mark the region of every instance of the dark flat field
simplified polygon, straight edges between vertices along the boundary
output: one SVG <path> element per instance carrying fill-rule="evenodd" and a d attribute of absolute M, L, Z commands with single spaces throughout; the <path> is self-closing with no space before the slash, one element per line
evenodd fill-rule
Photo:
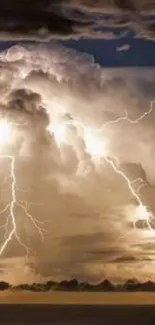
<path fill-rule="evenodd" d="M 18 305 L 2 304 L 0 306 L 0 325 L 9 325 L 13 324 L 20 325 L 25 325 L 27 324 L 31 325 L 35 324 L 44 325 L 48 324 L 55 325 L 112 325 L 155 325 L 155 306 L 144 305 L 140 306 L 124 305 L 125 306 L 117 305 L 99 305 L 101 306 L 93 305 L 90 306 L 86 305 L 64 305 L 66 306 L 58 305 L 34 305 L 23 304 Z"/>

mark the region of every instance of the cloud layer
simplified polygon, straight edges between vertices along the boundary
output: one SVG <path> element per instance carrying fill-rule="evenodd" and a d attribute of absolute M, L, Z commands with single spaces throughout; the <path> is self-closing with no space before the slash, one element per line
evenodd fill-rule
<path fill-rule="evenodd" d="M 154 231 L 149 231 L 144 220 L 139 220 L 136 225 L 136 231 L 133 227 L 133 219 L 137 211 L 137 202 L 133 199 L 125 181 L 114 171 L 104 159 L 94 158 L 87 152 L 83 134 L 85 126 L 91 128 L 92 132 L 98 132 L 102 143 L 105 143 L 110 158 L 118 161 L 120 167 L 131 180 L 142 178 L 143 182 L 140 194 L 145 204 L 155 213 L 154 198 L 155 174 L 154 168 L 155 136 L 154 124 L 155 112 L 153 106 L 152 112 L 137 124 L 124 120 L 114 124 L 105 124 L 127 114 L 132 121 L 136 119 L 149 109 L 154 97 L 155 69 L 104 69 L 95 63 L 92 57 L 68 50 L 54 43 L 49 46 L 33 46 L 26 48 L 15 46 L 0 54 L 0 116 L 12 122 L 15 130 L 9 146 L 1 149 L 1 153 L 13 154 L 16 158 L 16 174 L 18 185 L 17 196 L 20 201 L 28 202 L 28 210 L 40 223 L 45 229 L 44 242 L 40 239 L 40 234 L 21 208 L 16 210 L 17 229 L 21 239 L 33 251 L 22 280 L 27 282 L 27 278 L 36 279 L 52 276 L 57 279 L 76 277 L 83 280 L 97 281 L 106 276 L 116 281 L 137 275 L 139 279 L 153 278 L 154 270 Z M 5 250 L 1 264 L 2 278 L 15 283 L 19 282 L 17 269 L 21 270 L 26 250 L 14 238 Z M 0 159 L 1 209 L 9 202 L 11 196 L 10 189 L 10 169 L 9 161 Z M 58 144 L 54 135 L 48 132 L 47 127 L 49 123 L 54 126 L 61 124 L 69 120 L 78 122 L 77 124 L 68 126 L 67 133 L 68 144 Z M 1 225 L 5 224 L 7 215 L 1 214 Z M 1 245 L 4 239 L 4 228 L 1 228 Z M 135 190 L 139 190 L 139 183 L 135 184 Z M 14 260 L 16 260 L 16 269 L 14 269 Z"/>
<path fill-rule="evenodd" d="M 113 0 L 109 1 L 105 0 L 96 1 L 78 0 L 59 0 L 55 1 L 51 0 L 41 1 L 21 1 L 13 0 L 10 4 L 10 0 L 0 2 L 0 39 L 3 40 L 47 40 L 55 38 L 78 38 L 82 36 L 94 37 L 111 38 L 119 37 L 115 33 L 110 30 L 111 27 L 122 28 L 121 38 L 124 34 L 123 28 L 128 26 L 136 31 L 137 37 L 145 37 L 154 38 L 154 20 L 150 21 L 148 17 L 149 13 L 153 14 L 155 9 L 155 2 L 146 0 L 141 1 L 137 0 Z"/>

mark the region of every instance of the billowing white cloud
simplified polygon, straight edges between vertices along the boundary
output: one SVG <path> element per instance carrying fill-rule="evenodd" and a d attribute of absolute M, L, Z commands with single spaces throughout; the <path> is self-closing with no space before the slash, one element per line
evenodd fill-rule
<path fill-rule="evenodd" d="M 36 273 L 46 277 L 52 276 L 58 278 L 77 276 L 82 279 L 96 280 L 106 275 L 116 280 L 131 276 L 136 267 L 137 277 L 142 278 L 153 276 L 154 254 L 154 249 L 142 246 L 149 242 L 154 243 L 154 230 L 149 231 L 142 212 L 133 198 L 125 180 L 112 167 L 104 157 L 110 157 L 131 180 L 138 179 L 137 183 L 133 183 L 143 202 L 155 214 L 154 197 L 155 174 L 154 169 L 155 136 L 154 123 L 154 95 L 155 69 L 105 69 L 96 64 L 91 56 L 79 54 L 54 43 L 45 47 L 39 46 L 33 46 L 26 48 L 15 46 L 0 54 L 0 83 L 1 87 L 0 108 L 0 115 L 2 119 L 6 119 L 11 122 L 15 133 L 15 141 L 1 150 L 0 154 L 12 154 L 16 159 L 16 166 L 15 170 L 17 183 L 16 193 L 18 202 L 23 202 L 43 232 L 39 232 L 36 225 L 20 206 L 16 206 L 15 211 L 18 233 L 23 243 L 32 249 L 31 255 L 36 255 L 33 263 Z M 2 210 L 11 198 L 10 168 L 9 161 L 0 158 L 1 205 Z M 18 258 L 25 255 L 25 247 L 13 238 L 2 254 L 6 260 L 5 273 L 11 281 L 13 277 L 7 269 L 7 260 L 11 257 Z M 4 240 L 4 234 L 6 227 L 7 214 L 3 213 L 1 217 L 1 246 Z M 137 212 L 142 214 L 137 223 L 135 230 L 132 223 Z M 149 257 L 148 268 L 139 266 L 144 264 Z M 153 230 L 154 219 L 149 221 Z M 143 116 L 138 123 L 133 122 Z M 11 229 L 10 220 L 7 229 Z M 112 122 L 118 118 L 117 124 Z"/>

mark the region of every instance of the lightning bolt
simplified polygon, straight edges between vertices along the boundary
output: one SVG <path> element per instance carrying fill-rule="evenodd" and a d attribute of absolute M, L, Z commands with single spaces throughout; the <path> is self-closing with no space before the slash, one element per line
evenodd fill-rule
<path fill-rule="evenodd" d="M 151 211 L 146 207 L 141 199 L 140 194 L 139 194 L 141 189 L 146 185 L 144 181 L 140 178 L 133 181 L 130 180 L 127 176 L 122 170 L 118 168 L 117 164 L 111 159 L 107 156 L 104 155 L 104 158 L 108 164 L 110 164 L 113 170 L 118 174 L 125 180 L 128 187 L 133 197 L 134 197 L 138 204 L 138 206 L 135 217 L 134 218 L 133 225 L 134 223 L 134 228 L 136 228 L 136 225 L 139 220 L 144 220 L 146 223 L 149 230 L 152 231 L 154 230 L 151 225 L 151 224 L 153 220 L 154 222 L 155 218 Z M 102 127 L 102 131 L 103 130 L 110 125 L 116 124 L 123 121 L 127 121 L 130 124 L 137 124 L 140 122 L 152 113 L 154 106 L 155 100 L 153 100 L 152 102 L 151 100 L 150 108 L 141 115 L 135 119 L 132 119 L 128 117 L 128 113 L 129 112 L 125 111 L 125 115 L 117 118 L 117 119 L 110 121 L 106 122 Z M 134 188 L 134 184 L 138 182 L 142 183 L 138 186 L 137 191 Z"/>
<path fill-rule="evenodd" d="M 17 218 L 16 209 L 24 210 L 23 211 L 25 215 L 38 233 L 42 241 L 44 240 L 44 234 L 47 230 L 43 227 L 46 222 L 49 222 L 49 220 L 39 221 L 30 214 L 28 210 L 31 203 L 30 202 L 22 201 L 18 199 L 18 191 L 20 191 L 17 185 L 16 170 L 16 158 L 11 155 L 0 155 L 0 159 L 9 161 L 10 165 L 11 194 L 11 198 L 10 203 L 6 205 L 4 209 L 0 211 L 0 215 L 6 215 L 6 220 L 4 225 L 0 226 L 0 230 L 4 229 L 5 232 L 4 237 L 4 241 L 0 248 L 0 257 L 6 248 L 14 237 L 20 245 L 26 250 L 26 258 L 32 250 L 22 241 L 18 232 L 17 222 Z M 144 220 L 146 223 L 149 230 L 154 230 L 151 225 L 151 221 L 155 220 L 154 216 L 151 211 L 149 211 L 142 201 L 139 193 L 144 183 L 142 179 L 138 179 L 131 181 L 125 173 L 118 167 L 118 163 L 115 163 L 114 160 L 109 157 L 108 156 L 105 151 L 99 155 L 109 164 L 116 174 L 123 178 L 127 185 L 130 192 L 135 199 L 137 203 L 137 213 L 134 219 L 134 226 L 136 229 L 136 224 L 138 220 Z M 127 112 L 125 112 L 125 115 L 114 120 L 106 122 L 101 128 L 102 130 L 108 126 L 112 124 L 116 124 L 122 121 L 126 121 L 131 124 L 136 124 L 140 122 L 145 118 L 152 113 L 153 109 L 154 101 L 152 101 L 151 104 L 150 109 L 136 119 L 134 120 L 130 119 Z M 64 122 L 65 127 L 69 125 L 79 126 L 83 128 L 84 132 L 84 140 L 87 147 L 87 137 L 88 139 L 91 131 L 93 136 L 93 132 L 97 130 L 85 126 L 83 123 L 70 119 Z M 47 129 L 55 134 L 56 132 L 53 127 L 52 129 L 50 124 Z M 135 184 L 140 184 L 137 190 L 135 190 Z M 8 229 L 11 224 L 11 230 Z M 60 134 L 61 136 L 64 134 Z"/>
<path fill-rule="evenodd" d="M 10 168 L 11 190 L 11 198 L 10 202 L 4 209 L 0 211 L 0 215 L 3 215 L 7 213 L 6 221 L 4 225 L 0 227 L 0 229 L 4 229 L 5 230 L 4 241 L 1 246 L 0 249 L 0 256 L 1 256 L 11 240 L 15 237 L 19 244 L 25 249 L 26 253 L 26 259 L 32 250 L 22 241 L 19 234 L 18 235 L 17 225 L 16 208 L 20 208 L 24 211 L 25 215 L 30 221 L 38 232 L 39 235 L 42 241 L 44 240 L 44 233 L 47 230 L 43 228 L 43 226 L 46 221 L 43 222 L 39 221 L 31 215 L 28 211 L 28 204 L 27 202 L 18 200 L 17 195 L 17 193 L 19 190 L 17 186 L 16 171 L 16 159 L 14 156 L 10 155 L 0 155 L 0 159 L 7 160 L 8 160 L 10 164 Z M 10 232 L 8 229 L 10 223 L 11 224 L 11 228 Z"/>
<path fill-rule="evenodd" d="M 144 181 L 140 178 L 134 180 L 130 180 L 126 174 L 118 167 L 118 163 L 115 163 L 114 160 L 109 157 L 108 156 L 106 152 L 104 151 L 105 152 L 101 152 L 100 159 L 101 157 L 107 162 L 105 163 L 109 164 L 114 171 L 116 173 L 121 177 L 123 178 L 126 183 L 129 190 L 133 198 L 136 200 L 137 204 L 136 215 L 133 220 L 134 228 L 136 228 L 136 225 L 139 220 L 144 220 L 146 223 L 149 230 L 152 231 L 154 230 L 151 225 L 152 221 L 155 221 L 155 218 L 151 211 L 149 211 L 148 207 L 145 206 L 140 196 L 140 191 L 142 187 L 146 185 Z M 129 112 L 125 111 L 125 115 L 117 118 L 118 119 L 108 121 L 104 123 L 99 131 L 103 130 L 110 125 L 117 124 L 122 121 L 126 121 L 130 124 L 137 124 L 139 123 L 148 116 L 152 113 L 155 100 L 150 102 L 152 103 L 151 104 L 149 110 L 144 112 L 144 113 L 135 119 L 133 119 L 129 118 L 128 113 Z M 60 133 L 61 136 L 64 136 L 65 131 L 65 127 L 69 125 L 79 126 L 83 128 L 84 132 L 84 140 L 87 148 L 87 143 L 86 134 L 87 134 L 89 138 L 90 131 L 92 134 L 92 138 L 93 136 L 93 132 L 96 132 L 96 129 L 89 128 L 87 127 L 82 123 L 78 121 L 71 119 L 68 120 L 64 122 L 63 123 L 63 128 Z M 57 132 L 50 124 L 48 128 L 48 130 L 53 132 L 56 136 L 56 140 L 57 138 Z M 140 184 L 139 185 L 136 191 L 135 188 L 134 188 L 136 184 Z M 68 140 L 64 139 L 66 143 L 68 143 Z M 95 141 L 97 145 L 97 141 L 95 140 Z M 90 150 L 89 153 L 91 154 Z M 116 160 L 118 161 L 117 157 Z M 89 129 L 89 134 L 88 132 Z"/>
<path fill-rule="evenodd" d="M 114 120 L 107 121 L 102 127 L 103 130 L 105 130 L 103 129 L 110 125 L 120 123 L 118 122 L 126 121 L 131 124 L 136 124 L 142 121 L 143 119 L 151 114 L 153 110 L 153 105 L 154 107 L 155 100 L 153 100 L 152 102 L 151 100 L 150 108 L 141 115 L 136 119 L 132 119 L 128 117 L 128 113 L 129 112 L 125 111 L 125 115 L 117 118 Z"/>
<path fill-rule="evenodd" d="M 124 179 L 132 195 L 135 199 L 138 204 L 138 207 L 136 215 L 134 218 L 133 225 L 134 223 L 134 228 L 136 228 L 136 225 L 139 220 L 144 220 L 146 223 L 149 230 L 152 231 L 153 229 L 151 225 L 151 222 L 155 219 L 153 215 L 143 203 L 143 201 L 141 200 L 139 192 L 142 186 L 144 186 L 144 184 L 138 187 L 138 194 L 135 190 L 133 184 L 138 180 L 131 181 L 124 172 L 120 169 L 118 167 L 112 159 L 106 156 L 104 156 L 105 161 L 110 165 L 111 165 L 112 169 Z"/>
<path fill-rule="evenodd" d="M 136 224 L 139 220 L 143 220 L 146 222 L 148 229 L 152 231 L 154 230 L 151 225 L 152 221 L 155 221 L 155 218 L 151 211 L 144 205 L 139 193 L 142 188 L 146 185 L 144 181 L 140 178 L 133 181 L 131 181 L 123 171 L 118 168 L 117 164 L 114 163 L 114 161 L 106 156 L 104 156 L 105 161 L 110 164 L 114 171 L 118 174 L 125 180 L 130 191 L 132 195 L 136 200 L 138 204 L 138 207 L 136 215 L 134 218 L 133 225 L 134 223 L 134 228 L 136 228 Z M 123 121 L 127 121 L 130 124 L 137 124 L 152 113 L 155 101 L 154 99 L 153 101 L 151 101 L 150 107 L 148 111 L 146 111 L 136 119 L 132 119 L 128 117 L 128 113 L 126 110 L 125 115 L 125 116 L 118 117 L 117 119 L 110 121 L 106 122 L 102 127 L 102 131 L 103 130 L 108 126 L 114 124 L 116 124 Z M 134 184 L 138 182 L 142 183 L 138 186 L 137 191 L 134 188 Z"/>

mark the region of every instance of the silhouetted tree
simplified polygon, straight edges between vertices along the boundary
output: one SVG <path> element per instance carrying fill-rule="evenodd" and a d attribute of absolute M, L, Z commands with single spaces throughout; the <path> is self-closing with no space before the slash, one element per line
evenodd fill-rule
<path fill-rule="evenodd" d="M 48 290 L 53 289 L 57 287 L 58 283 L 54 281 L 50 281 L 46 282 L 46 289 Z"/>
<path fill-rule="evenodd" d="M 124 284 L 123 288 L 124 286 L 125 291 L 140 291 L 141 288 L 141 284 L 135 279 L 131 279 L 127 280 L 128 281 Z"/>
<path fill-rule="evenodd" d="M 83 291 L 92 291 L 94 287 L 94 286 L 87 282 L 83 282 L 79 284 L 80 290 Z"/>
<path fill-rule="evenodd" d="M 26 291 L 26 290 L 30 291 L 31 289 L 31 285 L 27 284 L 20 284 L 12 288 L 15 290 L 20 290 L 18 291 L 22 290 L 20 291 Z"/>
<path fill-rule="evenodd" d="M 78 290 L 79 288 L 79 284 L 77 280 L 75 279 L 73 279 L 69 281 L 66 280 L 62 281 L 58 284 L 58 289 L 61 290 L 67 290 L 65 291 L 70 290 Z"/>
<path fill-rule="evenodd" d="M 155 283 L 151 281 L 147 281 L 147 282 L 141 284 L 141 290 L 144 291 L 155 291 Z"/>
<path fill-rule="evenodd" d="M 9 283 L 2 281 L 0 283 L 0 290 L 6 290 L 10 288 L 10 287 Z"/>
<path fill-rule="evenodd" d="M 115 290 L 115 286 L 107 279 L 105 279 L 105 280 L 96 286 L 95 285 L 95 289 L 97 289 L 97 291 L 114 291 Z"/>
<path fill-rule="evenodd" d="M 79 283 L 77 279 L 73 279 L 68 281 L 66 280 L 59 282 L 49 281 L 45 283 L 35 283 L 28 285 L 30 284 L 21 284 L 17 286 L 13 287 L 10 286 L 9 283 L 4 282 L 0 282 L 0 290 L 5 290 L 11 288 L 14 290 L 25 290 L 38 292 L 41 291 L 45 292 L 51 289 L 55 290 L 68 291 L 88 291 L 105 292 L 122 291 L 120 292 L 129 291 L 149 291 L 154 291 L 155 293 L 155 283 L 151 281 L 148 281 L 144 283 L 140 283 L 135 279 L 130 279 L 125 282 L 127 283 L 116 285 L 112 284 L 108 279 L 106 279 L 102 282 L 98 284 L 94 285 L 87 282 L 80 282 Z"/>
<path fill-rule="evenodd" d="M 47 291 L 47 288 L 45 283 L 33 283 L 31 287 L 31 290 L 36 292 L 43 291 Z"/>

